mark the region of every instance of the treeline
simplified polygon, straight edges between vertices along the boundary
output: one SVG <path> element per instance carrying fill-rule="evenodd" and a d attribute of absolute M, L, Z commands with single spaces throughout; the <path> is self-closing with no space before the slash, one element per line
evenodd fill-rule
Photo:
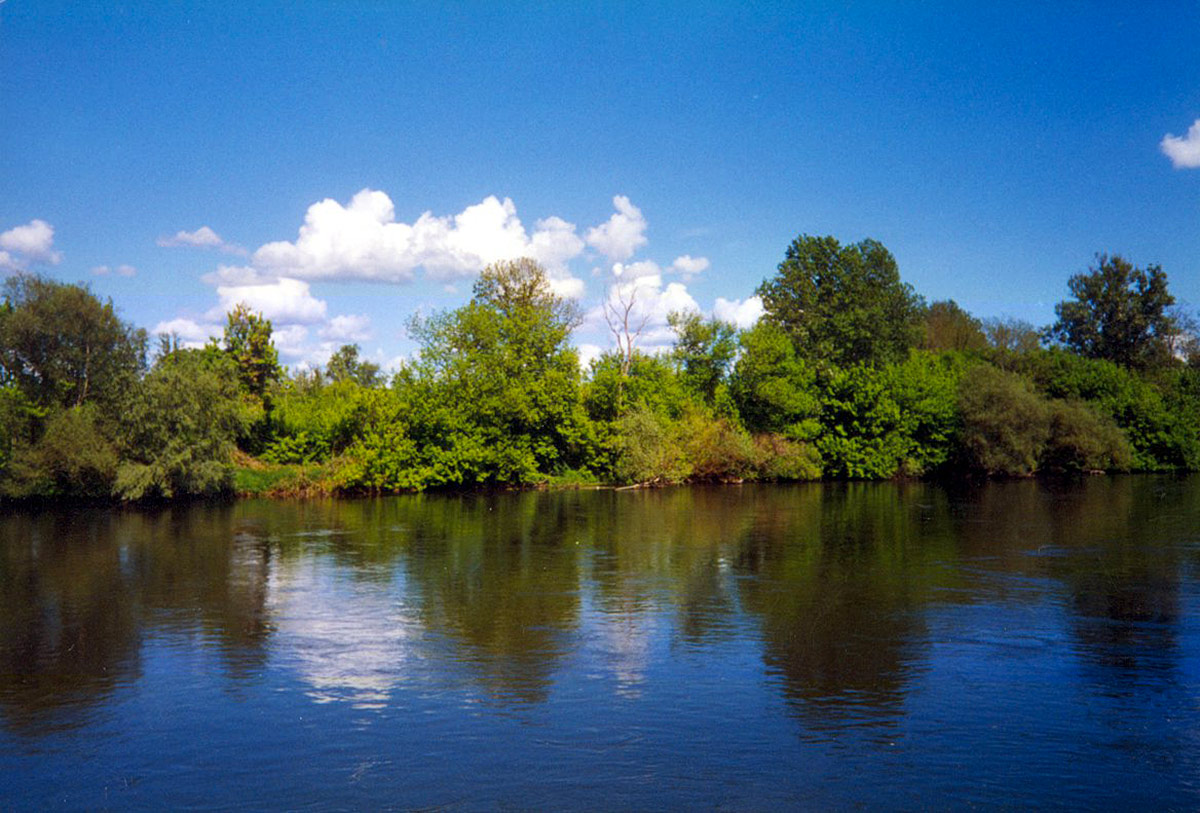
<path fill-rule="evenodd" d="M 197 350 L 162 336 L 150 365 L 147 338 L 84 288 L 20 274 L 7 280 L 0 312 L 0 498 L 144 499 L 280 490 L 364 493 L 501 485 L 926 477 L 954 474 L 1016 477 L 1048 472 L 1195 470 L 1200 467 L 1200 364 L 1191 322 L 1176 310 L 1160 267 L 1136 268 L 1122 258 L 1099 256 L 1095 267 L 1073 277 L 1054 324 L 1042 329 L 1013 320 L 978 321 L 950 300 L 928 304 L 901 280 L 893 255 L 874 240 L 843 246 L 833 238 L 801 236 L 792 243 L 776 274 L 759 287 L 766 315 L 747 331 L 691 312 L 671 315 L 676 343 L 668 354 L 640 352 L 631 292 L 609 319 L 618 345 L 583 369 L 568 337 L 581 319 L 575 304 L 553 295 L 541 267 L 525 259 L 485 268 L 466 306 L 408 324 L 421 349 L 389 381 L 350 344 L 333 355 L 325 369 L 288 375 L 278 362 L 269 321 L 241 306 L 229 314 L 223 337 Z"/>

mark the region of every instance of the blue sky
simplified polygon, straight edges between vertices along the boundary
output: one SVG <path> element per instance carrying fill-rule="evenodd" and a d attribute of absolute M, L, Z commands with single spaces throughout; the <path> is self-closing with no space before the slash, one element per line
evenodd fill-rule
<path fill-rule="evenodd" d="M 517 252 L 537 255 L 590 316 L 575 338 L 591 352 L 609 343 L 598 310 L 613 288 L 634 292 L 648 316 L 647 345 L 664 340 L 661 319 L 674 306 L 748 320 L 754 316 L 753 293 L 798 234 L 831 234 L 845 242 L 877 238 L 895 253 L 904 279 L 929 300 L 952 298 L 980 317 L 1007 315 L 1047 324 L 1071 274 L 1085 270 L 1100 250 L 1163 266 L 1180 301 L 1200 306 L 1200 125 L 1200 4 L 1013 3 L 990 9 L 974 3 L 726 4 L 556 3 L 103 3 L 2 0 L 0 12 L 0 265 L 88 283 L 137 325 L 198 338 L 221 323 L 221 310 L 241 298 L 272 316 L 285 363 L 316 363 L 346 340 L 385 364 L 413 350 L 403 328 L 409 314 L 462 304 L 482 263 Z"/>

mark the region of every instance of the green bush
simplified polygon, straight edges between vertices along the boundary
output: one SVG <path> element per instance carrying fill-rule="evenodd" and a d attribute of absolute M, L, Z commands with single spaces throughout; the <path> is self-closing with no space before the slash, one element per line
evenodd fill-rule
<path fill-rule="evenodd" d="M 1049 437 L 1040 457 L 1039 469 L 1066 472 L 1127 470 L 1132 465 L 1133 453 L 1127 438 L 1111 419 L 1101 415 L 1084 403 L 1058 400 L 1050 403 Z"/>
<path fill-rule="evenodd" d="M 117 474 L 118 458 L 116 448 L 100 425 L 96 408 L 91 403 L 54 412 L 46 422 L 44 431 L 36 443 L 19 445 L 12 456 L 9 479 L 4 486 L 8 497 L 78 497 L 94 499 L 110 497 Z"/>
<path fill-rule="evenodd" d="M 959 393 L 962 424 L 959 442 L 962 463 L 968 468 L 991 475 L 1010 476 L 1027 476 L 1035 472 L 1042 452 L 1050 433 L 1050 408 L 1046 401 L 1034 391 L 1030 383 L 1018 375 L 987 365 L 981 365 L 966 372 L 962 378 Z"/>

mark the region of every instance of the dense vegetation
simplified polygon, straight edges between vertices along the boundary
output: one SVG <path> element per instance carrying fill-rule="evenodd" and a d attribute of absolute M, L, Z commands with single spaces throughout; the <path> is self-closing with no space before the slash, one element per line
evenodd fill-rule
<path fill-rule="evenodd" d="M 325 369 L 288 375 L 278 362 L 269 321 L 241 306 L 229 313 L 223 337 L 200 349 L 187 349 L 165 336 L 148 365 L 148 338 L 84 288 L 21 274 L 6 281 L 0 306 L 0 498 L 160 499 L 248 491 L 364 493 L 501 485 L 920 477 L 967 473 L 982 476 L 1027 476 L 1042 472 L 1195 470 L 1200 465 L 1200 354 L 1159 268 L 1137 269 L 1121 257 L 1099 256 L 1096 267 L 1071 278 L 1055 324 L 1041 330 L 1015 321 L 980 322 L 952 301 L 927 303 L 901 280 L 894 257 L 875 240 L 842 246 L 836 239 L 801 236 L 792 243 L 776 273 L 759 287 L 766 315 L 747 331 L 691 312 L 671 315 L 676 341 L 670 354 L 639 352 L 628 334 L 584 371 L 569 339 L 580 318 L 575 305 L 552 294 L 541 267 L 525 259 L 485 268 L 466 306 L 409 323 L 421 351 L 388 381 L 349 344 L 333 355 Z"/>

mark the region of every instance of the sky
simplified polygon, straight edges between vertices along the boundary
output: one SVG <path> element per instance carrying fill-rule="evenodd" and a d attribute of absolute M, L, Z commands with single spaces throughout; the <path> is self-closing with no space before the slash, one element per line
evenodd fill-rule
<path fill-rule="evenodd" d="M 880 240 L 896 256 L 902 278 L 929 301 L 953 299 L 978 317 L 1011 317 L 1048 325 L 1072 275 L 1086 271 L 1098 253 L 1121 254 L 1138 266 L 1161 264 L 1177 299 L 1195 311 L 1200 297 L 1200 3 L 685 3 L 115 2 L 0 0 L 0 274 L 25 272 L 88 285 L 133 324 L 194 342 L 220 333 L 226 311 L 242 301 L 272 320 L 282 362 L 295 369 L 319 365 L 342 343 L 358 343 L 366 357 L 392 369 L 416 349 L 405 328 L 409 318 L 464 304 L 478 271 L 489 262 L 530 255 L 544 264 L 557 292 L 577 299 L 586 319 L 573 338 L 586 359 L 611 345 L 602 304 L 631 297 L 647 321 L 644 347 L 668 343 L 667 312 L 688 308 L 748 325 L 762 312 L 754 289 L 774 273 L 790 242 L 801 234 Z"/>

